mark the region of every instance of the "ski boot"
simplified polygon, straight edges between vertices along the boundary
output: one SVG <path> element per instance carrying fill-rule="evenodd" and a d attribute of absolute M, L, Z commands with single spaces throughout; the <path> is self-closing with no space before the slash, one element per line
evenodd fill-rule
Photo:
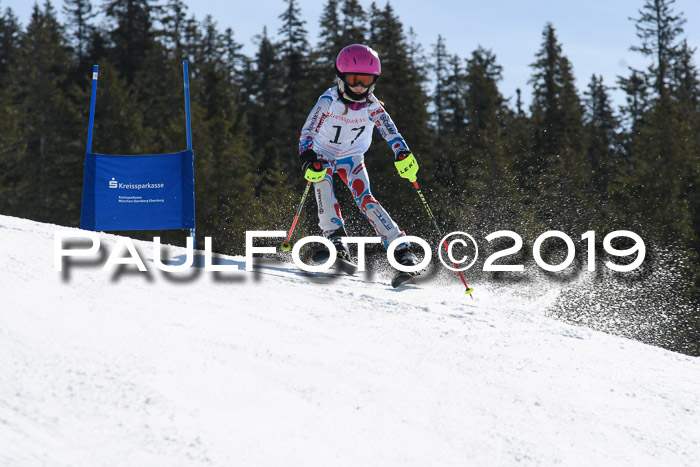
<path fill-rule="evenodd" d="M 351 275 L 357 271 L 357 266 L 352 259 L 347 246 L 342 242 L 342 238 L 348 236 L 343 226 L 330 233 L 327 237 L 334 245 L 338 254 L 334 265 L 344 272 Z M 322 245 L 318 245 L 312 252 L 312 260 L 317 263 L 323 263 L 328 260 L 330 253 L 328 249 Z"/>
<path fill-rule="evenodd" d="M 404 243 L 395 249 L 394 256 L 396 261 L 403 266 L 414 266 L 419 264 L 419 260 L 410 248 L 410 243 Z M 397 271 L 391 281 L 392 287 L 396 288 L 410 281 L 416 276 L 420 274 L 420 272 L 409 272 Z"/>

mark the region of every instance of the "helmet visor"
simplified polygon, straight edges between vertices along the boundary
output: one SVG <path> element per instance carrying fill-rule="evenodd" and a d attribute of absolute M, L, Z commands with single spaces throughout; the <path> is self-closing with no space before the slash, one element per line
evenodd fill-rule
<path fill-rule="evenodd" d="M 361 86 L 365 88 L 369 88 L 373 84 L 376 79 L 376 75 L 349 73 L 344 73 L 343 79 L 350 87 Z"/>

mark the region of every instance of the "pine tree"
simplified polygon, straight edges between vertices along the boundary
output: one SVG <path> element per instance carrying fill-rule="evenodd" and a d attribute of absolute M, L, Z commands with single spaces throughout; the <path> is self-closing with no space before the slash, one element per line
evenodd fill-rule
<path fill-rule="evenodd" d="M 638 38 L 642 41 L 640 45 L 631 46 L 631 50 L 639 52 L 648 57 L 653 57 L 653 62 L 649 67 L 649 73 L 653 79 L 653 85 L 658 97 L 665 98 L 669 85 L 669 79 L 674 58 L 678 55 L 678 45 L 675 40 L 683 31 L 682 27 L 686 20 L 681 15 L 674 15 L 672 7 L 676 0 L 646 0 L 644 6 L 638 11 L 639 17 L 634 20 Z"/>
<path fill-rule="evenodd" d="M 6 91 L 8 113 L 13 119 L 21 144 L 5 149 L 9 151 L 3 158 L 4 177 L 11 182 L 10 192 L 3 196 L 0 208 L 3 212 L 47 222 L 55 222 L 67 225 L 76 225 L 79 211 L 82 175 L 82 153 L 78 136 L 75 105 L 69 100 L 66 65 L 69 61 L 68 48 L 51 3 L 46 1 L 42 9 L 35 5 L 27 29 L 20 37 L 20 44 L 14 65 L 10 67 Z"/>
<path fill-rule="evenodd" d="M 239 93 L 230 70 L 225 61 L 229 54 L 238 52 L 236 46 L 232 43 L 231 30 L 224 34 L 219 33 L 211 17 L 206 17 L 202 26 L 204 30 L 201 36 L 202 43 L 198 47 L 203 53 L 197 57 L 196 71 L 191 82 L 191 90 L 193 121 L 193 143 L 195 150 L 196 195 L 198 211 L 198 220 L 200 231 L 216 237 L 218 251 L 241 252 L 237 248 L 244 244 L 244 233 L 250 221 L 260 220 L 254 215 L 258 211 L 254 188 L 258 183 L 253 164 L 247 125 L 242 119 L 237 97 Z M 171 128 L 184 128 L 184 115 L 181 111 L 172 121 Z M 173 133 L 181 135 L 181 130 Z"/>
<path fill-rule="evenodd" d="M 681 54 L 681 46 L 677 39 L 683 32 L 682 26 L 685 21 L 681 15 L 675 15 L 672 10 L 673 0 L 647 0 L 634 21 L 641 44 L 630 48 L 652 60 L 646 72 L 633 72 L 632 77 L 622 83 L 627 84 L 628 102 L 638 102 L 639 89 L 644 90 L 644 85 L 632 85 L 642 81 L 650 83 L 652 91 L 645 106 L 638 110 L 629 105 L 627 113 L 633 117 L 634 125 L 626 143 L 627 160 L 630 166 L 627 176 L 628 208 L 638 216 L 640 224 L 651 219 L 647 233 L 665 241 L 669 238 L 684 238 L 686 243 L 692 236 L 690 214 L 686 196 L 688 187 L 684 182 L 688 170 L 686 152 L 681 146 L 685 138 L 680 132 L 684 126 L 682 115 L 672 93 L 673 89 L 683 87 L 674 81 L 674 69 Z"/>
<path fill-rule="evenodd" d="M 435 170 L 434 175 L 440 186 L 455 199 L 459 201 L 466 193 L 466 180 L 460 178 L 461 171 L 460 166 L 468 166 L 470 162 L 470 152 L 466 141 L 467 123 L 466 94 L 467 90 L 466 73 L 462 65 L 462 59 L 457 55 L 446 54 L 445 58 L 446 62 L 446 73 L 441 85 L 442 103 L 441 129 L 437 136 L 436 151 L 434 155 Z M 448 211 L 453 211 L 451 206 Z"/>
<path fill-rule="evenodd" d="M 262 180 L 261 185 L 256 186 L 256 194 L 260 195 L 264 185 L 268 187 L 277 182 L 282 182 L 286 179 L 286 175 L 281 179 L 270 179 L 273 173 L 280 176 L 288 173 L 283 167 L 283 158 L 291 159 L 296 163 L 295 154 L 287 151 L 287 142 L 282 141 L 278 126 L 279 111 L 278 106 L 282 98 L 282 86 L 283 76 L 281 72 L 280 60 L 276 46 L 268 36 L 266 27 L 261 35 L 257 37 L 259 43 L 253 65 L 249 73 L 249 87 L 251 91 L 246 106 L 246 110 L 251 131 L 253 151 L 257 174 Z"/>
<path fill-rule="evenodd" d="M 696 51 L 696 48 L 690 48 L 685 38 L 681 43 L 677 51 L 676 57 L 673 63 L 672 74 L 672 93 L 674 97 L 679 104 L 683 117 L 689 120 L 695 117 L 700 109 L 700 79 L 698 71 L 693 62 L 693 58 Z"/>
<path fill-rule="evenodd" d="M 367 35 L 367 18 L 362 6 L 358 0 L 343 0 L 339 10 L 342 14 L 340 41 L 341 48 L 351 44 L 361 44 L 365 43 Z"/>
<path fill-rule="evenodd" d="M 627 85 L 628 102 L 635 102 L 640 89 L 649 88 L 645 105 L 641 110 L 635 111 L 632 105 L 627 105 L 626 114 L 634 116 L 633 125 L 626 134 L 625 155 L 628 166 L 625 174 L 622 206 L 629 218 L 634 219 L 641 235 L 649 244 L 671 246 L 686 257 L 681 264 L 684 275 L 695 285 L 686 292 L 695 294 L 696 303 L 700 302 L 700 269 L 697 265 L 700 253 L 697 186 L 699 166 L 698 155 L 697 92 L 697 74 L 692 63 L 693 52 L 682 39 L 684 19 L 681 14 L 676 15 L 673 11 L 674 0 L 647 0 L 634 21 L 641 44 L 631 48 L 648 58 L 651 62 L 646 71 L 633 71 L 632 77 L 621 81 Z M 634 77 L 643 84 L 632 86 Z"/>
<path fill-rule="evenodd" d="M 87 60 L 89 47 L 89 41 L 95 28 L 90 24 L 90 20 L 96 16 L 96 12 L 92 12 L 92 5 L 90 0 L 64 0 L 63 12 L 67 19 L 67 28 L 68 36 L 72 46 L 78 69 L 82 68 L 87 64 Z"/>
<path fill-rule="evenodd" d="M 173 135 L 165 131 L 173 115 L 183 115 L 183 99 L 180 91 L 183 85 L 182 60 L 169 59 L 168 54 L 162 44 L 154 43 L 147 51 L 143 58 L 140 68 L 134 76 L 135 82 L 129 87 L 135 98 L 134 106 L 144 124 L 144 140 L 140 143 L 141 151 L 151 154 L 157 154 L 171 152 L 184 149 L 185 141 L 182 136 L 182 132 Z"/>
<path fill-rule="evenodd" d="M 118 67 L 120 71 L 126 78 L 129 85 L 134 82 L 134 78 L 141 67 L 149 50 L 154 44 L 153 12 L 154 6 L 154 0 L 108 0 L 104 5 L 104 12 L 112 27 L 109 33 L 111 41 L 111 59 Z"/>
<path fill-rule="evenodd" d="M 449 97 L 450 61 L 452 57 L 448 54 L 444 38 L 439 35 L 437 42 L 434 46 L 434 61 L 429 67 L 433 73 L 435 87 L 431 97 L 433 108 L 431 118 L 432 134 L 433 138 L 431 164 L 433 169 L 423 173 L 430 173 L 435 178 L 442 197 L 446 197 L 449 190 L 453 185 L 454 180 L 452 168 L 453 164 L 452 154 L 454 149 L 451 144 L 452 138 L 447 126 L 453 109 L 449 105 Z M 420 168 L 425 170 L 425 166 Z"/>
<path fill-rule="evenodd" d="M 532 122 L 534 131 L 532 158 L 529 162 L 525 188 L 528 196 L 538 207 L 539 218 L 548 227 L 556 227 L 571 231 L 578 224 L 585 225 L 587 220 L 581 209 L 589 204 L 586 196 L 590 173 L 585 163 L 582 146 L 582 107 L 575 87 L 572 68 L 568 59 L 564 56 L 552 25 L 548 23 L 543 32 L 542 47 L 536 56 L 537 60 L 531 66 L 535 72 L 530 81 L 533 85 Z M 571 213 L 579 213 L 578 219 Z"/>
<path fill-rule="evenodd" d="M 611 207 L 608 203 L 610 191 L 616 178 L 616 165 L 619 160 L 616 156 L 619 122 L 612 109 L 608 92 L 610 88 L 604 85 L 602 76 L 598 77 L 594 74 L 585 93 L 585 143 L 588 161 L 592 175 L 591 190 L 591 201 L 599 206 L 599 215 L 609 216 Z"/>
<path fill-rule="evenodd" d="M 672 9 L 675 0 L 647 0 L 634 21 L 641 44 L 632 46 L 631 50 L 639 52 L 652 60 L 645 77 L 648 82 L 652 83 L 653 94 L 653 103 L 646 113 L 645 125 L 640 126 L 637 135 L 637 143 L 631 156 L 639 169 L 635 175 L 636 186 L 644 188 L 647 205 L 656 206 L 666 214 L 659 214 L 659 220 L 663 226 L 660 230 L 663 236 L 679 234 L 683 237 L 689 237 L 689 214 L 687 206 L 683 200 L 685 188 L 682 184 L 685 162 L 682 152 L 678 145 L 681 140 L 678 134 L 679 126 L 677 108 L 673 103 L 671 93 L 674 62 L 681 52 L 678 38 L 683 32 L 684 18 L 680 15 L 675 15 Z"/>
<path fill-rule="evenodd" d="M 6 12 L 0 19 L 0 84 L 3 77 L 6 74 L 13 63 L 19 48 L 20 39 L 20 28 L 18 21 L 11 8 L 7 8 Z"/>
<path fill-rule="evenodd" d="M 445 42 L 443 37 L 440 34 L 434 47 L 434 52 L 435 62 L 431 67 L 434 74 L 435 89 L 432 97 L 432 101 L 434 108 L 432 122 L 435 134 L 438 138 L 436 140 L 436 144 L 440 144 L 440 136 L 444 131 L 446 115 L 449 111 L 446 105 L 446 95 L 445 91 L 448 74 L 448 66 L 449 56 L 447 52 Z"/>
<path fill-rule="evenodd" d="M 289 170 L 294 170 L 297 166 L 298 140 L 299 132 L 316 97 L 310 93 L 311 83 L 309 76 L 311 68 L 307 33 L 296 0 L 286 0 L 287 8 L 284 13 L 280 15 L 282 26 L 279 31 L 281 37 L 280 50 L 280 62 L 282 74 L 282 95 L 278 104 L 279 114 L 277 119 L 278 141 L 285 155 L 281 161 L 283 167 Z"/>
<path fill-rule="evenodd" d="M 615 205 L 622 207 L 628 206 L 627 197 L 639 198 L 643 194 L 632 187 L 638 186 L 634 179 L 638 177 L 640 162 L 637 157 L 643 143 L 638 136 L 646 126 L 647 113 L 651 105 L 651 98 L 649 94 L 649 88 L 644 73 L 631 67 L 629 78 L 618 77 L 618 84 L 625 93 L 626 105 L 621 106 L 620 112 L 621 116 L 621 121 L 624 125 L 621 131 L 617 169 L 620 182 L 612 191 L 611 195 L 615 197 Z"/>
<path fill-rule="evenodd" d="M 630 68 L 630 78 L 618 77 L 618 83 L 621 89 L 625 92 L 626 104 L 621 110 L 624 118 L 630 127 L 634 128 L 641 123 L 642 119 L 649 107 L 649 95 L 647 82 L 643 73 L 636 69 Z"/>
<path fill-rule="evenodd" d="M 237 42 L 234 38 L 234 32 L 231 28 L 227 28 L 224 33 L 221 39 L 223 42 L 224 55 L 222 59 L 225 67 L 227 69 L 230 81 L 235 84 L 239 91 L 241 87 L 245 86 L 244 74 L 249 65 L 249 61 L 248 57 L 241 53 L 243 44 Z"/>
<path fill-rule="evenodd" d="M 187 6 L 183 0 L 168 0 L 162 9 L 162 15 L 160 19 L 163 30 L 161 36 L 162 43 L 168 51 L 170 56 L 175 59 L 183 59 L 187 56 L 184 51 L 184 40 L 185 30 L 187 26 Z"/>
<path fill-rule="evenodd" d="M 149 154 L 147 148 L 152 145 L 148 140 L 149 132 L 144 121 L 142 108 L 138 100 L 138 92 L 136 88 L 130 87 L 115 65 L 106 59 L 99 63 L 99 79 L 97 89 L 93 139 L 93 152 L 107 154 Z"/>
<path fill-rule="evenodd" d="M 689 226 L 693 233 L 688 235 L 689 259 L 692 264 L 698 265 L 700 256 L 700 80 L 698 71 L 692 60 L 696 50 L 689 47 L 686 40 L 682 40 L 672 69 L 671 90 L 676 118 L 675 124 L 677 145 L 679 152 L 679 171 L 681 175 L 679 195 L 679 202 L 687 206 L 690 215 Z M 700 303 L 700 265 L 694 268 L 690 267 L 689 275 L 693 284 L 691 291 L 696 303 Z M 696 320 L 698 327 L 698 334 L 700 334 L 700 320 Z"/>
<path fill-rule="evenodd" d="M 465 140 L 469 153 L 469 164 L 458 164 L 458 179 L 467 179 L 472 206 L 479 206 L 481 213 L 478 219 L 479 227 L 485 231 L 489 231 L 512 219 L 517 211 L 512 202 L 512 195 L 516 189 L 512 156 L 506 152 L 505 127 L 509 111 L 503 97 L 498 89 L 498 83 L 502 78 L 502 67 L 497 64 L 495 55 L 491 51 L 478 47 L 467 62 L 465 81 L 467 86 L 465 97 L 467 122 Z"/>
<path fill-rule="evenodd" d="M 328 74 L 333 73 L 336 58 L 338 53 L 345 45 L 342 36 L 342 22 L 339 11 L 340 0 L 327 0 L 323 8 L 319 23 L 319 41 L 313 53 L 313 61 L 317 69 L 320 77 L 324 74 Z M 326 78 L 323 82 L 332 82 L 330 79 Z"/>
<path fill-rule="evenodd" d="M 317 49 L 321 51 L 327 52 L 328 57 L 332 57 L 338 47 L 342 47 L 341 36 L 342 26 L 339 11 L 340 0 L 326 0 L 319 22 L 319 43 Z"/>
<path fill-rule="evenodd" d="M 0 122 L 0 212 L 10 213 L 6 210 L 11 202 L 11 197 L 16 185 L 23 179 L 23 175 L 17 168 L 16 161 L 24 151 L 24 141 L 20 133 L 20 115 L 18 106 L 12 105 L 14 98 L 11 82 L 10 70 L 14 68 L 20 47 L 20 28 L 16 18 L 9 7 L 4 15 L 0 17 L 0 102 L 2 106 L 3 117 Z"/>
<path fill-rule="evenodd" d="M 525 113 L 523 106 L 521 88 L 516 88 L 516 97 L 515 108 L 511 113 L 506 125 L 506 152 L 514 157 L 513 165 L 515 172 L 515 184 L 516 190 L 513 196 L 513 202 L 517 204 L 521 216 L 526 222 L 535 217 L 535 206 L 531 199 L 524 198 L 522 188 L 530 185 L 529 175 L 531 171 L 530 163 L 534 160 L 533 149 L 533 140 L 534 132 L 531 119 Z"/>

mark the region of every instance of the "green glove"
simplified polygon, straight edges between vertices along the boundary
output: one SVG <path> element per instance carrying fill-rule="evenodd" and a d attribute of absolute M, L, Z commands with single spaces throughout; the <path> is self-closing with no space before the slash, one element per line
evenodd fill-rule
<path fill-rule="evenodd" d="M 417 178 L 416 174 L 417 174 L 419 167 L 417 162 L 414 156 L 411 152 L 405 151 L 400 151 L 396 156 L 395 165 L 401 177 L 409 179 L 412 182 L 416 182 Z"/>
<path fill-rule="evenodd" d="M 326 174 L 326 170 L 320 161 L 315 161 L 312 163 L 308 164 L 304 173 L 304 178 L 309 181 L 314 183 L 319 182 L 324 179 Z"/>

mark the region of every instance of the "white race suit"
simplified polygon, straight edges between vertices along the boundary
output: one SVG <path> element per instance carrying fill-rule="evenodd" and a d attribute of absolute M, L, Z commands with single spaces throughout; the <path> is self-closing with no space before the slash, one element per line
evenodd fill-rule
<path fill-rule="evenodd" d="M 393 150 L 395 155 L 401 151 L 408 150 L 406 143 L 381 103 L 371 93 L 367 98 L 367 102 L 348 104 L 341 100 L 337 86 L 327 90 L 319 99 L 304 124 L 300 137 L 300 153 L 310 149 L 316 152 L 320 158 L 328 162 L 327 172 L 324 179 L 314 184 L 318 208 L 319 225 L 325 236 L 343 225 L 343 220 L 333 187 L 333 173 L 337 173 L 351 191 L 355 201 L 386 247 L 395 239 L 405 235 L 371 193 L 369 180 L 364 161 L 364 154 L 370 148 L 373 126 L 377 129 Z"/>

